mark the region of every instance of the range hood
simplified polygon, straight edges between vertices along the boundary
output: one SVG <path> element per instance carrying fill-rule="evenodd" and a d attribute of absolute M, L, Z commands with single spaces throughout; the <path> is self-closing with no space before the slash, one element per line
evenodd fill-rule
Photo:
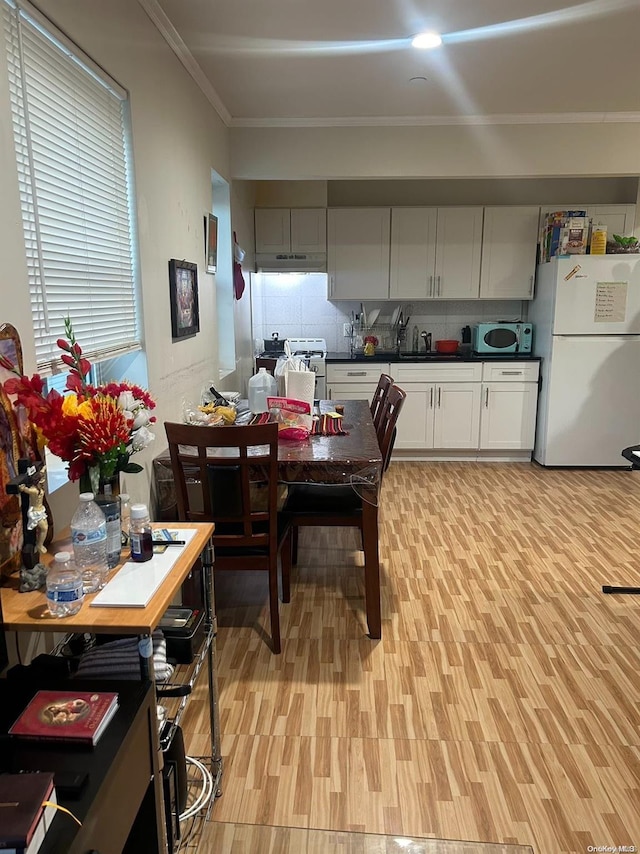
<path fill-rule="evenodd" d="M 256 253 L 256 272 L 326 272 L 327 268 L 326 253 Z"/>

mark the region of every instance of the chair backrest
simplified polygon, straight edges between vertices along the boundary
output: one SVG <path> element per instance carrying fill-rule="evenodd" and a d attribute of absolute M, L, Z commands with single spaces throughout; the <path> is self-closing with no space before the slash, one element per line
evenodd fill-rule
<path fill-rule="evenodd" d="M 381 373 L 371 404 L 370 410 L 376 432 L 378 432 L 383 413 L 384 404 L 389 390 L 393 384 L 393 379 L 389 374 Z"/>
<path fill-rule="evenodd" d="M 213 538 L 216 547 L 271 549 L 277 543 L 278 425 L 274 423 L 251 426 L 230 426 L 210 427 L 165 422 L 175 486 L 179 521 L 190 522 L 212 521 L 217 524 Z"/>
<path fill-rule="evenodd" d="M 406 392 L 394 383 L 388 391 L 383 407 L 378 437 L 383 462 L 382 471 L 384 473 L 388 467 L 395 440 L 396 432 L 396 424 L 406 397 Z"/>

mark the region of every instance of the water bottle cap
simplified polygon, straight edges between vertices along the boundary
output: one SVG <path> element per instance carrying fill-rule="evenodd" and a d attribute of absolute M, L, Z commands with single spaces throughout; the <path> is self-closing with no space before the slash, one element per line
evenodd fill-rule
<path fill-rule="evenodd" d="M 132 519 L 139 519 L 144 518 L 149 516 L 149 512 L 147 506 L 144 504 L 133 504 L 130 510 L 130 514 Z"/>
<path fill-rule="evenodd" d="M 55 554 L 54 559 L 56 562 L 60 562 L 62 563 L 67 562 L 71 560 L 71 556 L 70 552 L 66 551 L 62 551 Z"/>
<path fill-rule="evenodd" d="M 88 502 L 93 500 L 94 498 L 94 493 L 90 492 L 86 492 L 84 493 L 80 493 L 79 498 L 82 501 Z"/>

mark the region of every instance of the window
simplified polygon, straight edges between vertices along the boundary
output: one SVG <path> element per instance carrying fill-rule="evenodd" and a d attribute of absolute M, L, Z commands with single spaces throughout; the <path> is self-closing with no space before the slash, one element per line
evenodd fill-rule
<path fill-rule="evenodd" d="M 95 362 L 141 350 L 141 340 L 133 210 L 133 188 L 129 138 L 128 96 L 126 92 L 31 5 L 21 0 L 2 0 L 11 103 L 38 370 L 44 377 L 62 370 L 56 340 L 64 336 L 64 317 L 69 316 L 85 356 Z"/>

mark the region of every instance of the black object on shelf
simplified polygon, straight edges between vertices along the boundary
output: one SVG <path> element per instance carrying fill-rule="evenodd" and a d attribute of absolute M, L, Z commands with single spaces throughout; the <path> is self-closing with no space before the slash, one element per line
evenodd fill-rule
<path fill-rule="evenodd" d="M 632 470 L 640 469 L 640 456 L 636 456 L 636 452 L 640 455 L 640 444 L 634 446 L 630 446 L 622 451 L 622 456 L 631 463 Z M 621 586 L 603 585 L 602 592 L 606 594 L 640 594 L 640 587 L 631 587 Z"/>

